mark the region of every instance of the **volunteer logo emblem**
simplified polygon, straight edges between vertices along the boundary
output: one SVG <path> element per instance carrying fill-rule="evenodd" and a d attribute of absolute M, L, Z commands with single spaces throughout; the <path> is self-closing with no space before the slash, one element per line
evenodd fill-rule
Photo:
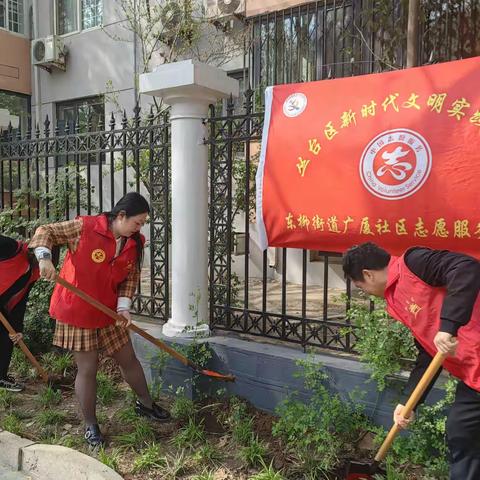
<path fill-rule="evenodd" d="M 283 112 L 285 116 L 290 117 L 296 117 L 300 115 L 305 109 L 307 105 L 307 97 L 302 93 L 294 93 L 289 96 L 285 101 L 283 105 Z"/>
<path fill-rule="evenodd" d="M 91 256 L 92 260 L 96 263 L 101 263 L 104 261 L 105 261 L 106 256 L 105 252 L 101 249 L 95 249 L 94 251 L 93 249 Z"/>
<path fill-rule="evenodd" d="M 380 198 L 388 200 L 398 200 L 412 195 L 422 187 L 428 178 L 431 170 L 432 162 L 431 150 L 425 138 L 418 133 L 407 129 L 396 129 L 383 132 L 376 137 L 366 146 L 360 161 L 359 171 L 363 184 L 370 193 Z"/>

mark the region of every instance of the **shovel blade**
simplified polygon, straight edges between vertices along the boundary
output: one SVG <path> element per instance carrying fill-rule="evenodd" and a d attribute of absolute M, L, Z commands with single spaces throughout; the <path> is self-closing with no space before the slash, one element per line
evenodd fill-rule
<path fill-rule="evenodd" d="M 380 469 L 378 463 L 374 461 L 375 462 L 370 463 L 350 462 L 347 467 L 346 476 L 346 480 L 373 480 L 375 474 L 380 473 L 380 474 L 384 473 L 382 469 Z"/>

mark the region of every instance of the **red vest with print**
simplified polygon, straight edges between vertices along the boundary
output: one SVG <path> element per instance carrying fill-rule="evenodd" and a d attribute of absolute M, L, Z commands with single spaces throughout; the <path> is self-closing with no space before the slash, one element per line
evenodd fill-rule
<path fill-rule="evenodd" d="M 385 295 L 388 313 L 394 318 L 400 321 L 409 328 L 417 340 L 432 357 L 437 353 L 433 340 L 440 327 L 440 317 L 442 305 L 446 294 L 446 289 L 442 287 L 433 287 L 425 283 L 409 270 L 403 257 L 392 257 L 388 267 L 388 277 Z M 473 308 L 472 316 L 468 324 L 459 329 L 457 336 L 459 343 L 455 357 L 448 357 L 444 362 L 443 367 L 470 387 L 480 392 L 480 294 Z"/>
<path fill-rule="evenodd" d="M 115 259 L 116 247 L 116 241 L 108 226 L 107 216 L 103 215 L 79 217 L 83 220 L 83 226 L 79 243 L 74 253 L 68 251 L 64 263 L 60 272 L 60 276 L 116 312 L 119 285 L 125 280 L 132 269 L 136 268 L 137 254 L 135 241 L 129 238 L 119 255 Z M 116 323 L 113 319 L 88 304 L 73 293 L 57 284 L 53 293 L 50 306 L 50 315 L 60 322 L 83 328 L 101 328 Z"/>
<path fill-rule="evenodd" d="M 19 242 L 19 249 L 15 255 L 11 258 L 0 262 L 0 295 L 7 291 L 11 286 L 31 268 L 32 268 L 32 273 L 26 286 L 10 299 L 6 306 L 7 311 L 11 311 L 24 296 L 31 284 L 35 282 L 39 277 L 39 270 L 37 265 L 31 267 L 28 257 L 28 245 Z"/>

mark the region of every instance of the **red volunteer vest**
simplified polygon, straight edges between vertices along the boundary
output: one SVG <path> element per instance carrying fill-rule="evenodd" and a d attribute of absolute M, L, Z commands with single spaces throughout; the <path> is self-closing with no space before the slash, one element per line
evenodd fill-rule
<path fill-rule="evenodd" d="M 125 280 L 132 269 L 136 268 L 137 254 L 135 241 L 129 238 L 119 256 L 115 258 L 116 248 L 116 242 L 112 233 L 108 228 L 108 221 L 105 215 L 79 217 L 83 220 L 83 227 L 78 246 L 74 253 L 68 252 L 59 275 L 116 312 L 119 285 Z M 60 322 L 84 328 L 102 328 L 108 325 L 114 324 L 114 320 L 87 303 L 65 288 L 57 284 L 53 293 L 50 306 L 50 315 Z"/>
<path fill-rule="evenodd" d="M 19 242 L 19 248 L 16 254 L 12 258 L 0 261 L 0 295 L 7 291 L 15 282 L 31 268 L 32 270 L 29 280 L 25 287 L 10 299 L 6 306 L 7 311 L 11 311 L 25 295 L 32 283 L 34 283 L 39 277 L 39 271 L 38 266 L 31 267 L 28 257 L 28 245 Z"/>
<path fill-rule="evenodd" d="M 392 257 L 388 267 L 388 277 L 385 295 L 388 313 L 408 327 L 421 345 L 433 357 L 437 352 L 433 340 L 440 327 L 440 315 L 442 306 L 446 293 L 446 289 L 442 287 L 433 287 L 425 283 L 410 271 L 404 261 L 404 257 Z M 475 390 L 480 391 L 480 295 L 479 295 L 473 309 L 471 318 L 467 325 L 460 328 L 457 335 L 459 343 L 455 357 L 447 357 L 443 365 L 446 370 Z"/>

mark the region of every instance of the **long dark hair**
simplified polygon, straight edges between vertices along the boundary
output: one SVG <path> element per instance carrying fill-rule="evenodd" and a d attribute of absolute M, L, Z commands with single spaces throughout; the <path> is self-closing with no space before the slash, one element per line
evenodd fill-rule
<path fill-rule="evenodd" d="M 145 213 L 150 213 L 150 207 L 147 200 L 143 196 L 136 192 L 129 192 L 119 200 L 110 212 L 103 212 L 107 217 L 109 224 L 122 212 L 125 212 L 127 218 Z M 139 231 L 130 237 L 136 242 L 137 256 L 137 265 L 140 270 L 143 262 L 143 247 Z"/>

